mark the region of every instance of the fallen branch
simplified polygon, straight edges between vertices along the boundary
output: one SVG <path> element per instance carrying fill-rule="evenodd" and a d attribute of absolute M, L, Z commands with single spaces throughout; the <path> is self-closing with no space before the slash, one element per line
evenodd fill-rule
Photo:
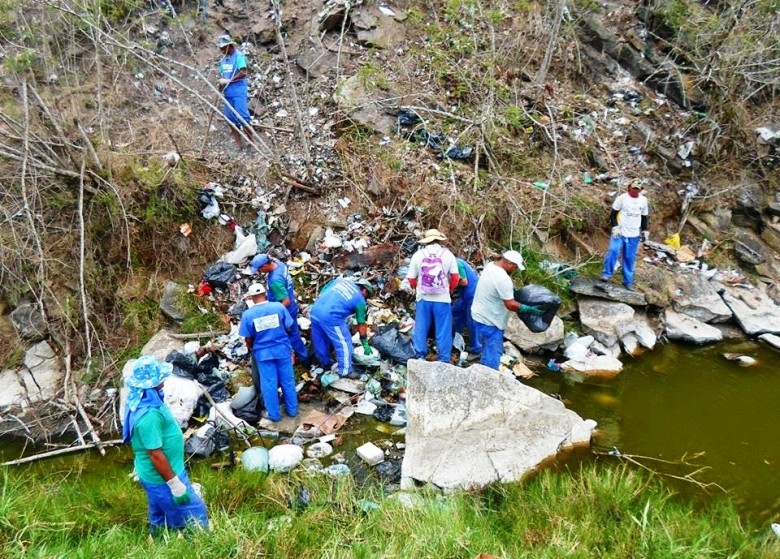
<path fill-rule="evenodd" d="M 228 334 L 230 331 L 208 331 L 204 332 L 184 334 L 171 334 L 171 337 L 178 340 L 188 340 L 202 338 L 212 338 L 221 335 Z"/>
<path fill-rule="evenodd" d="M 7 466 L 18 465 L 56 456 L 73 453 L 79 451 L 92 449 L 101 445 L 110 446 L 121 444 L 123 440 L 113 440 L 97 443 L 90 443 L 83 445 L 50 451 L 2 463 L 0 466 Z"/>

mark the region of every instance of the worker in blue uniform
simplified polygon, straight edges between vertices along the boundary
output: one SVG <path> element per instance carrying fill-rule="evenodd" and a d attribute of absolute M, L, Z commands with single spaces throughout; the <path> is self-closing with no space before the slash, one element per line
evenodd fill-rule
<path fill-rule="evenodd" d="M 239 327 L 239 335 L 244 336 L 247 347 L 252 353 L 258 372 L 257 378 L 253 378 L 262 396 L 267 418 L 275 422 L 281 420 L 281 413 L 278 390 L 281 388 L 286 414 L 294 418 L 298 412 L 298 402 L 293 369 L 292 352 L 288 332 L 292 325 L 293 321 L 287 309 L 280 303 L 267 300 L 265 286 L 256 282 L 250 286 L 246 294 L 253 304 L 242 315 Z"/>
<path fill-rule="evenodd" d="M 475 325 L 471 315 L 471 308 L 478 281 L 478 275 L 471 265 L 461 258 L 456 258 L 459 276 L 459 281 L 452 298 L 453 329 L 455 333 L 463 333 L 464 327 L 468 333 L 468 352 L 474 356 L 480 355 L 482 351 L 482 346 L 478 338 Z"/>
<path fill-rule="evenodd" d="M 268 300 L 283 303 L 293 320 L 293 324 L 289 331 L 289 339 L 297 360 L 303 364 L 307 364 L 309 360 L 306 346 L 302 338 L 297 320 L 299 312 L 299 308 L 294 290 L 294 284 L 288 268 L 285 264 L 276 258 L 272 258 L 265 254 L 258 254 L 251 262 L 250 267 L 253 275 L 259 273 L 267 274 L 266 291 Z"/>
<path fill-rule="evenodd" d="M 333 281 L 326 285 L 313 305 L 310 311 L 312 348 L 322 368 L 328 368 L 332 365 L 331 348 L 336 352 L 337 372 L 341 377 L 355 377 L 352 368 L 353 347 L 349 328 L 346 320 L 352 313 L 356 315 L 357 327 L 364 353 L 369 356 L 372 352 L 367 340 L 367 309 L 366 298 L 374 295 L 374 288 L 368 280 L 360 279 L 356 281 L 340 278 Z"/>

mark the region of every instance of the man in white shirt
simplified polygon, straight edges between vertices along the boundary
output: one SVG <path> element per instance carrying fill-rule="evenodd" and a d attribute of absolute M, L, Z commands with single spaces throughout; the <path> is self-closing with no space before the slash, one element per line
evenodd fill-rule
<path fill-rule="evenodd" d="M 602 281 L 610 281 L 615 270 L 622 253 L 622 264 L 623 286 L 629 290 L 634 290 L 634 270 L 636 257 L 640 240 L 647 241 L 649 233 L 647 224 L 648 208 L 648 202 L 646 198 L 641 192 L 641 187 L 636 181 L 629 184 L 628 191 L 618 196 L 613 204 L 610 219 L 612 230 L 609 248 L 605 257 L 601 278 Z"/>
<path fill-rule="evenodd" d="M 415 326 L 412 343 L 418 358 L 423 360 L 428 352 L 427 338 L 432 324 L 434 327 L 438 361 L 449 362 L 451 358 L 453 334 L 452 319 L 451 296 L 459 282 L 459 273 L 456 259 L 452 252 L 437 242 L 446 240 L 446 235 L 435 229 L 427 230 L 418 243 L 421 247 L 411 258 L 407 278 L 411 287 L 415 289 L 416 297 Z"/>
<path fill-rule="evenodd" d="M 471 310 L 477 333 L 483 348 L 480 360 L 481 364 L 498 370 L 503 349 L 503 335 L 507 325 L 508 311 L 538 315 L 544 314 L 544 310 L 535 306 L 522 304 L 514 299 L 514 285 L 509 275 L 517 270 L 525 270 L 522 256 L 518 251 L 510 250 L 503 253 L 502 257 L 495 261 L 487 264 L 479 278 Z"/>

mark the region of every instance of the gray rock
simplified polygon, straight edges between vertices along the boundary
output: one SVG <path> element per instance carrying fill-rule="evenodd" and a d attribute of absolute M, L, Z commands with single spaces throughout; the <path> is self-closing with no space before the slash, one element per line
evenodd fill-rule
<path fill-rule="evenodd" d="M 183 342 L 172 337 L 172 332 L 166 329 L 160 329 L 145 345 L 141 351 L 141 355 L 149 355 L 154 357 L 159 360 L 164 361 L 168 354 L 174 350 L 181 351 L 183 346 Z"/>
<path fill-rule="evenodd" d="M 767 207 L 767 212 L 772 215 L 776 216 L 780 216 L 780 202 L 771 202 Z"/>
<path fill-rule="evenodd" d="M 777 349 L 780 349 L 780 336 L 768 333 L 758 336 L 758 339 L 768 344 Z"/>
<path fill-rule="evenodd" d="M 300 55 L 296 60 L 296 64 L 310 76 L 308 77 L 318 78 L 331 72 L 335 71 L 336 67 L 337 54 L 329 51 L 325 49 L 321 50 L 317 50 L 311 49 Z"/>
<path fill-rule="evenodd" d="M 764 196 L 763 191 L 760 185 L 756 183 L 746 183 L 741 185 L 737 189 L 737 197 L 736 201 L 740 209 L 745 213 L 758 215 L 763 210 L 764 202 Z"/>
<path fill-rule="evenodd" d="M 716 285 L 709 281 L 699 273 L 679 273 L 675 275 L 669 288 L 673 301 L 672 305 L 675 311 L 685 314 L 702 322 L 724 322 L 731 319 L 733 313 L 723 301 L 716 289 Z"/>
<path fill-rule="evenodd" d="M 761 234 L 761 239 L 770 247 L 775 251 L 780 252 L 780 226 L 773 224 L 766 224 Z"/>
<path fill-rule="evenodd" d="M 669 340 L 679 340 L 699 344 L 713 343 L 722 340 L 722 334 L 719 329 L 702 322 L 690 316 L 675 311 L 671 309 L 666 309 L 664 315 L 666 326 L 666 334 Z"/>
<path fill-rule="evenodd" d="M 333 99 L 340 109 L 346 112 L 350 119 L 361 125 L 385 135 L 391 135 L 395 119 L 384 112 L 385 105 L 379 97 L 386 97 L 395 98 L 395 94 L 373 90 L 368 90 L 359 76 L 355 75 L 342 82 L 333 94 Z"/>
<path fill-rule="evenodd" d="M 159 305 L 161 312 L 166 316 L 173 320 L 181 322 L 186 318 L 186 312 L 179 304 L 180 297 L 186 293 L 186 288 L 182 285 L 172 281 L 167 281 Z"/>
<path fill-rule="evenodd" d="M 20 371 L 19 376 L 26 389 L 28 401 L 32 403 L 52 399 L 62 387 L 63 373 L 60 362 L 50 345 L 44 341 L 37 344 L 28 350 L 25 355 L 24 362 L 25 368 Z"/>
<path fill-rule="evenodd" d="M 721 207 L 701 215 L 701 219 L 715 232 L 716 232 L 721 236 L 727 232 L 731 226 L 732 214 L 730 209 L 726 207 Z"/>
<path fill-rule="evenodd" d="M 748 264 L 757 265 L 767 261 L 767 255 L 765 247 L 758 236 L 748 229 L 740 228 L 735 230 L 734 239 L 734 247 L 737 257 L 742 261 Z"/>
<path fill-rule="evenodd" d="M 583 297 L 578 300 L 580 319 L 586 333 L 593 335 L 597 340 L 606 346 L 613 346 L 617 344 L 621 336 L 633 330 L 630 325 L 634 322 L 635 311 L 631 306 L 620 302 L 606 301 L 594 298 Z"/>
<path fill-rule="evenodd" d="M 404 28 L 394 17 L 383 13 L 377 5 L 359 7 L 353 11 L 352 20 L 357 36 L 357 42 L 363 46 L 382 48 L 390 48 L 403 42 L 405 37 Z"/>
<path fill-rule="evenodd" d="M 595 422 L 583 419 L 565 407 L 563 403 L 517 381 L 510 375 L 475 364 L 464 370 L 446 363 L 409 360 L 408 365 L 408 385 L 406 447 L 402 468 L 402 488 L 410 488 L 417 482 L 429 483 L 441 488 L 480 488 L 497 481 L 504 482 L 517 481 L 565 448 L 589 443 Z"/>
<path fill-rule="evenodd" d="M 644 294 L 626 289 L 613 283 L 581 277 L 577 277 L 570 282 L 570 291 L 577 294 L 606 299 L 636 306 L 643 306 L 647 304 L 646 298 Z"/>
<path fill-rule="evenodd" d="M 20 405 L 26 396 L 26 390 L 19 377 L 16 371 L 12 370 L 3 370 L 0 374 L 0 409 L 14 405 Z"/>
<path fill-rule="evenodd" d="M 503 336 L 517 347 L 524 351 L 531 353 L 546 349 L 547 350 L 554 350 L 563 343 L 564 331 L 564 325 L 562 320 L 556 316 L 551 323 L 549 328 L 544 332 L 538 333 L 534 333 L 530 331 L 515 313 L 510 313 L 508 324 Z"/>
<path fill-rule="evenodd" d="M 43 340 L 47 333 L 48 329 L 46 324 L 37 306 L 29 303 L 25 303 L 20 305 L 10 313 L 10 320 L 20 337 L 24 338 L 31 341 L 38 341 Z"/>
<path fill-rule="evenodd" d="M 762 288 L 755 288 L 751 289 L 727 286 L 722 295 L 724 301 L 734 313 L 734 318 L 745 333 L 751 336 L 767 333 L 780 334 L 780 308 L 766 293 Z"/>

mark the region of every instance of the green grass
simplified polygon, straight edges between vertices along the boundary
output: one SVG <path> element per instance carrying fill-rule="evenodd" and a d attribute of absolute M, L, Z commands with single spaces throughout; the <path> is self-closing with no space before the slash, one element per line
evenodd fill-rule
<path fill-rule="evenodd" d="M 566 472 L 546 471 L 526 483 L 492 487 L 483 492 L 442 495 L 419 491 L 417 504 L 408 509 L 393 497 L 384 496 L 377 485 L 356 486 L 351 476 L 340 480 L 299 474 L 265 476 L 236 470 L 216 472 L 203 463 L 195 464 L 193 478 L 203 484 L 213 530 L 181 539 L 172 534 L 150 542 L 147 536 L 144 492 L 124 474 L 131 468 L 127 460 L 98 476 L 80 468 L 34 475 L 23 468 L 0 473 L 0 552 L 4 558 L 38 557 L 121 558 L 167 557 L 204 559 L 236 557 L 311 558 L 425 558 L 472 559 L 483 552 L 506 558 L 676 558 L 777 557 L 780 546 L 767 530 L 746 528 L 725 499 L 703 507 L 679 501 L 656 481 L 630 469 L 591 466 Z M 296 505 L 296 496 L 302 487 L 312 496 L 308 506 Z M 361 498 L 379 503 L 380 509 L 365 513 L 360 507 Z"/>

